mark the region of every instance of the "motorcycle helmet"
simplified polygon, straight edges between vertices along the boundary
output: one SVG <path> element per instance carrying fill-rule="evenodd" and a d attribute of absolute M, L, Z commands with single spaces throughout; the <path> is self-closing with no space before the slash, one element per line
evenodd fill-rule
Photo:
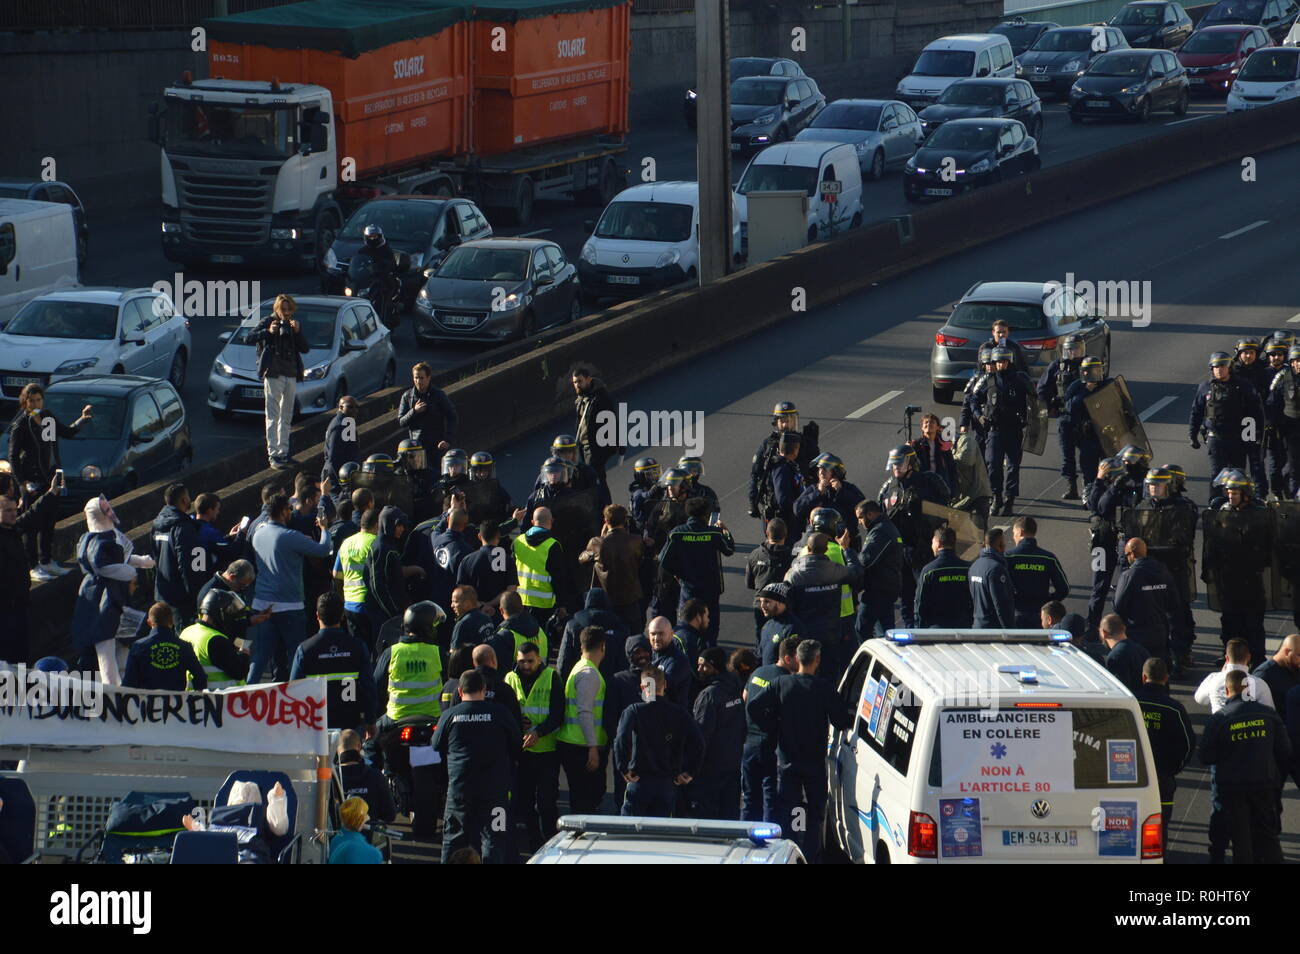
<path fill-rule="evenodd" d="M 489 480 L 495 477 L 495 464 L 493 456 L 489 452 L 483 451 L 473 453 L 469 460 L 469 469 L 471 480 Z"/>
<path fill-rule="evenodd" d="M 827 534 L 834 539 L 843 532 L 843 522 L 841 514 L 836 509 L 829 507 L 817 507 L 810 513 L 809 526 L 813 531 Z"/>
<path fill-rule="evenodd" d="M 375 224 L 370 224 L 365 227 L 363 231 L 363 237 L 365 245 L 370 248 L 379 248 L 385 243 L 385 239 L 383 231 L 381 227 Z"/>
<path fill-rule="evenodd" d="M 199 617 L 227 636 L 232 628 L 248 618 L 250 611 L 240 596 L 232 591 L 220 590 L 213 588 L 204 598 L 199 608 Z"/>
<path fill-rule="evenodd" d="M 412 604 L 405 611 L 402 621 L 402 632 L 428 644 L 434 642 L 438 628 L 446 621 L 445 611 L 436 603 L 428 600 Z"/>

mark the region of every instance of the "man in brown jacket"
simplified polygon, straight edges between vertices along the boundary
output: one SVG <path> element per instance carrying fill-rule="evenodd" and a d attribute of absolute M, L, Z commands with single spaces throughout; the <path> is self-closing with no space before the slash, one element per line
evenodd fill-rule
<path fill-rule="evenodd" d="M 604 522 L 600 537 L 593 537 L 585 553 L 579 557 L 582 562 L 595 562 L 595 582 L 607 593 L 613 612 L 626 622 L 631 633 L 643 631 L 645 623 L 644 595 L 640 580 L 640 568 L 644 555 L 644 544 L 641 538 L 628 531 L 628 510 L 620 505 L 612 504 L 604 508 Z"/>

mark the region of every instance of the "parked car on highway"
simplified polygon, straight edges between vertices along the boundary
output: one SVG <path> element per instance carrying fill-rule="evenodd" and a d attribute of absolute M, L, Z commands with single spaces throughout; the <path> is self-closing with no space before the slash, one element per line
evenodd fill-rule
<path fill-rule="evenodd" d="M 1011 45 L 1013 56 L 1018 60 L 1019 56 L 1031 47 L 1036 40 L 1046 31 L 1057 28 L 1061 25 L 1048 21 L 1028 21 L 1022 16 L 1014 16 L 987 30 L 988 34 L 1000 34 L 1007 37 Z"/>
<path fill-rule="evenodd" d="M 1197 30 L 1177 53 L 1177 59 L 1187 72 L 1190 91 L 1194 94 L 1226 94 L 1247 57 L 1257 49 L 1271 45 L 1267 34 L 1261 27 L 1240 25 L 1219 25 Z"/>
<path fill-rule="evenodd" d="M 193 454 L 191 435 L 185 407 L 176 389 L 167 381 L 137 375 L 95 374 L 67 378 L 51 384 L 45 391 L 45 408 L 61 421 L 76 421 L 85 405 L 93 407 L 93 417 L 81 426 L 75 439 L 59 441 L 59 455 L 69 493 L 56 506 L 64 516 L 80 511 L 86 500 L 102 493 L 109 499 L 189 468 Z M 0 453 L 7 456 L 7 446 Z"/>
<path fill-rule="evenodd" d="M 430 275 L 419 295 L 415 313 L 415 332 L 417 343 L 425 344 L 437 341 L 470 341 L 498 343 L 529 336 L 546 327 L 574 321 L 581 315 L 577 270 L 556 243 L 534 238 L 491 238 L 463 244 L 452 251 Z"/>
<path fill-rule="evenodd" d="M 183 385 L 192 347 L 189 321 L 177 313 L 169 297 L 151 288 L 81 288 L 44 295 L 26 304 L 0 333 L 0 398 L 13 402 L 27 383 L 47 384 L 77 375 L 128 374 L 169 381 L 179 390 Z"/>
<path fill-rule="evenodd" d="M 1194 28 L 1191 18 L 1180 4 L 1166 0 L 1136 0 L 1125 5 L 1110 19 L 1109 24 L 1119 28 L 1123 33 L 1131 48 L 1156 48 L 1176 50 L 1192 35 Z"/>
<path fill-rule="evenodd" d="M 896 88 L 896 98 L 919 110 L 935 102 L 948 85 L 961 78 L 1006 77 L 1014 75 L 1015 63 L 1010 43 L 1006 36 L 998 34 L 973 34 L 941 37 L 926 46 L 907 75 L 901 78 Z"/>
<path fill-rule="evenodd" d="M 1036 141 L 1019 121 L 1007 119 L 955 119 L 946 123 L 928 139 L 904 168 L 903 195 L 909 201 L 950 197 L 1014 176 L 1036 171 L 1041 165 Z"/>
<path fill-rule="evenodd" d="M 1109 50 L 1129 48 L 1124 35 L 1117 27 L 1066 27 L 1049 31 L 1040 37 L 1019 59 L 1015 75 L 1030 82 L 1039 95 L 1051 94 L 1066 99 L 1070 89 L 1080 76 L 1084 74 L 1094 59 Z"/>
<path fill-rule="evenodd" d="M 59 181 L 51 181 L 20 179 L 1 179 L 0 184 L 0 198 L 14 198 L 56 203 L 66 205 L 72 209 L 77 235 L 77 257 L 79 265 L 84 268 L 86 262 L 88 246 L 88 225 L 83 203 L 69 184 Z"/>
<path fill-rule="evenodd" d="M 760 152 L 750 162 L 733 191 L 741 223 L 742 248 L 748 252 L 749 195 L 769 191 L 804 191 L 808 197 L 806 220 L 808 243 L 860 226 L 862 219 L 862 181 L 856 149 L 846 143 L 808 141 L 771 146 Z M 834 188 L 822 185 L 829 182 L 837 183 Z"/>
<path fill-rule="evenodd" d="M 965 118 L 1004 118 L 1018 120 L 1024 124 L 1030 135 L 1041 143 L 1042 127 L 1042 102 L 1028 82 L 1017 79 L 998 78 L 994 79 L 970 79 L 958 81 L 947 88 L 936 103 L 922 110 L 919 117 L 922 129 L 927 137 L 950 120 Z"/>
<path fill-rule="evenodd" d="M 886 169 L 899 169 L 914 152 L 923 138 L 922 126 L 915 112 L 907 105 L 896 101 L 865 99 L 840 99 L 828 104 L 814 119 L 811 124 L 795 136 L 795 141 L 843 142 L 852 145 L 857 155 L 862 178 L 881 179 Z"/>
<path fill-rule="evenodd" d="M 1078 124 L 1086 118 L 1131 118 L 1145 123 L 1154 111 L 1168 109 L 1176 116 L 1183 116 L 1188 112 L 1190 88 L 1186 71 L 1169 51 L 1135 49 L 1107 53 L 1096 59 L 1069 91 L 1070 120 Z"/>
<path fill-rule="evenodd" d="M 729 83 L 742 78 L 753 76 L 800 77 L 805 75 L 801 65 L 792 59 L 765 57 L 736 57 L 729 60 Z M 696 129 L 698 93 L 694 88 L 686 90 L 684 102 L 684 114 L 687 125 L 692 130 Z"/>
<path fill-rule="evenodd" d="M 827 101 L 811 78 L 750 77 L 734 81 L 730 87 L 731 152 L 738 153 L 789 140 L 810 122 Z"/>
<path fill-rule="evenodd" d="M 323 293 L 333 295 L 343 294 L 351 258 L 363 243 L 363 230 L 370 225 L 379 226 L 392 250 L 409 253 L 411 267 L 401 278 L 401 297 L 404 307 L 411 307 L 424 281 L 423 270 L 437 265 L 450 249 L 463 242 L 492 236 L 493 231 L 483 212 L 469 199 L 417 195 L 403 195 L 373 199 L 360 206 L 348 219 L 324 257 L 321 287 Z"/>
<path fill-rule="evenodd" d="M 297 317 L 310 348 L 302 357 L 306 377 L 296 385 L 294 417 L 331 410 L 345 393 L 360 397 L 391 386 L 396 379 L 396 360 L 390 330 L 380 321 L 372 305 L 366 300 L 338 296 L 296 295 Z M 265 408 L 264 383 L 257 373 L 257 347 L 247 339 L 266 315 L 272 314 L 273 299 L 261 303 L 235 330 L 218 336 L 225 344 L 214 361 L 209 377 L 208 405 L 215 419 L 225 419 L 234 414 L 262 416 Z"/>
<path fill-rule="evenodd" d="M 41 295 L 77 286 L 79 278 L 75 221 L 71 209 L 63 205 L 22 199 L 0 199 L 0 329 L 13 317 L 21 307 Z"/>
<path fill-rule="evenodd" d="M 608 298 L 625 299 L 697 279 L 699 258 L 699 183 L 674 181 L 641 184 L 622 191 L 606 208 L 598 220 L 586 223 L 592 235 L 584 244 L 576 266 L 583 296 L 593 302 Z M 732 232 L 732 254 L 738 261 L 741 250 L 741 220 L 733 195 Z"/>
<path fill-rule="evenodd" d="M 1300 12 L 1300 4 L 1295 0 L 1221 0 L 1199 20 L 1198 27 L 1202 29 L 1209 26 L 1221 24 L 1241 24 L 1262 26 L 1269 34 L 1273 43 L 1283 42 Z"/>
<path fill-rule="evenodd" d="M 1297 98 L 1300 94 L 1300 49 L 1293 47 L 1267 47 L 1254 51 L 1241 68 L 1227 96 L 1226 107 L 1228 113 L 1243 111 Z"/>
<path fill-rule="evenodd" d="M 993 321 L 1000 319 L 1008 321 L 1011 338 L 1022 347 L 1034 377 L 1056 357 L 1060 339 L 1069 333 L 1083 336 L 1087 355 L 1100 357 L 1109 374 L 1110 350 L 1110 329 L 1105 321 L 1093 314 L 1080 314 L 1084 309 L 1071 288 L 1054 289 L 1041 282 L 978 282 L 963 295 L 942 327 L 936 332 L 930 358 L 930 370 L 934 401 L 949 404 L 955 392 L 963 389 L 974 371 L 979 347 L 990 339 Z"/>

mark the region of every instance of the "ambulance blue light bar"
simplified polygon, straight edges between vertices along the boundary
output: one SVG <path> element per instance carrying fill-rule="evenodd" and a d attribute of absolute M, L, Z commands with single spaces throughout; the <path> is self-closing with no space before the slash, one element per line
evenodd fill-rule
<path fill-rule="evenodd" d="M 1069 642 L 1072 637 L 1068 631 L 1017 629 L 892 629 L 886 632 L 886 640 L 897 645 L 929 644 L 986 643 L 1055 644 Z"/>

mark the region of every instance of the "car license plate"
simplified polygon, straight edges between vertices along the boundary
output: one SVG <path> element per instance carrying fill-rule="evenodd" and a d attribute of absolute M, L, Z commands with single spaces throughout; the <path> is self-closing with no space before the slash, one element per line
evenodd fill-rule
<path fill-rule="evenodd" d="M 242 398 L 251 399 L 263 400 L 265 396 L 265 392 L 263 388 L 247 387 L 240 388 Z"/>
<path fill-rule="evenodd" d="M 1029 830 L 1002 830 L 1002 846 L 1016 847 L 1023 846 L 1046 847 L 1078 847 L 1078 832 L 1073 829 L 1031 829 Z"/>
<path fill-rule="evenodd" d="M 607 283 L 635 285 L 640 281 L 639 276 L 631 275 L 606 275 Z"/>
<path fill-rule="evenodd" d="M 38 384 L 41 379 L 33 377 L 4 376 L 3 383 L 4 387 L 21 389 L 29 384 Z"/>
<path fill-rule="evenodd" d="M 245 257 L 241 255 L 211 255 L 210 260 L 215 263 L 242 263 Z"/>
<path fill-rule="evenodd" d="M 479 319 L 475 316 L 471 315 L 444 314 L 440 317 L 443 323 L 450 326 L 467 327 L 471 327 L 478 323 Z"/>
<path fill-rule="evenodd" d="M 1202 85 L 1206 83 L 1206 79 L 1202 77 L 1189 77 L 1189 83 L 1194 84 L 1202 84 Z"/>
<path fill-rule="evenodd" d="M 930 196 L 951 196 L 953 193 L 953 189 L 949 188 L 926 188 L 923 190 L 925 195 Z"/>
<path fill-rule="evenodd" d="M 1091 108 L 1106 108 L 1110 105 L 1108 100 L 1086 100 L 1086 105 Z"/>

